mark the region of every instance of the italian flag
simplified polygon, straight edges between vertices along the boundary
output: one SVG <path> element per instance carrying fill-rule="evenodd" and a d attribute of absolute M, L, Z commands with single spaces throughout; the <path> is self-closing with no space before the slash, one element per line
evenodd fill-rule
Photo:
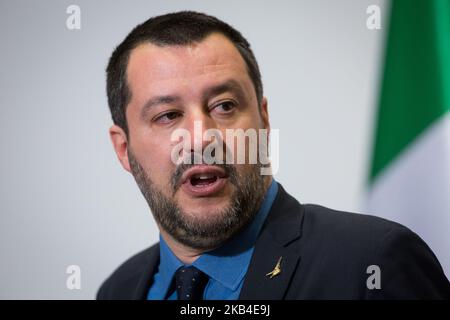
<path fill-rule="evenodd" d="M 368 188 L 368 212 L 400 223 L 408 227 L 421 236 L 437 256 L 447 276 L 450 277 L 450 0 L 394 0 L 391 4 L 390 18 L 386 43 L 382 80 L 377 112 Z"/>

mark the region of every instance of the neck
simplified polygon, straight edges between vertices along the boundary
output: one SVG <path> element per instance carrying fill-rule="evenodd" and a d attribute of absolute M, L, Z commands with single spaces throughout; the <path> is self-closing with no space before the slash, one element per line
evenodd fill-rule
<path fill-rule="evenodd" d="M 196 260 L 204 253 L 213 249 L 207 250 L 197 249 L 184 245 L 176 240 L 162 228 L 158 225 L 161 235 L 166 243 L 173 253 L 179 260 L 185 264 L 192 264 Z M 272 175 L 267 175 L 264 180 L 264 185 L 265 191 L 266 193 L 272 181 Z"/>

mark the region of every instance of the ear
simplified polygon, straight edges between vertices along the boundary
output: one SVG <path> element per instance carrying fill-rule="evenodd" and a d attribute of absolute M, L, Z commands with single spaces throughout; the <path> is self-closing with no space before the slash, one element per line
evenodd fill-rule
<path fill-rule="evenodd" d="M 110 138 L 114 148 L 116 154 L 123 168 L 127 171 L 131 173 L 129 162 L 127 148 L 128 150 L 128 144 L 127 137 L 124 130 L 120 127 L 116 125 L 110 126 L 109 132 Z"/>
<path fill-rule="evenodd" d="M 263 97 L 261 105 L 261 115 L 264 129 L 268 129 L 267 130 L 268 135 L 270 132 L 270 125 L 268 111 L 268 103 L 266 97 Z"/>

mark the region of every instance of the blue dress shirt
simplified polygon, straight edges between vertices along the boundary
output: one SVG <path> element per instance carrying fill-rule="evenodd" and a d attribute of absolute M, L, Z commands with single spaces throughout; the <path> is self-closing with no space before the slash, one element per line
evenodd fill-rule
<path fill-rule="evenodd" d="M 209 252 L 203 254 L 191 264 L 209 276 L 209 280 L 205 288 L 203 296 L 204 300 L 237 300 L 239 296 L 252 255 L 257 237 L 268 214 L 278 191 L 278 183 L 273 179 L 266 193 L 261 206 L 257 214 L 251 224 L 241 233 L 220 247 Z M 177 295 L 176 291 L 172 285 L 172 280 L 177 269 L 184 265 L 173 253 L 160 235 L 160 262 L 158 268 L 147 296 L 147 300 L 177 300 Z"/>

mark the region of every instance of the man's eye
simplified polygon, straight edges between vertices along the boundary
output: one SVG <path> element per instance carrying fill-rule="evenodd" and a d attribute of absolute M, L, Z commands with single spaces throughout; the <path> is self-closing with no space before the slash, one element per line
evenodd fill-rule
<path fill-rule="evenodd" d="M 229 101 L 225 101 L 227 102 L 223 102 L 216 105 L 213 109 L 218 111 L 220 113 L 229 113 L 235 109 L 236 107 L 236 106 L 233 102 Z"/>
<path fill-rule="evenodd" d="M 168 123 L 172 121 L 181 116 L 181 112 L 171 111 L 157 117 L 156 117 L 154 121 L 160 123 Z"/>

